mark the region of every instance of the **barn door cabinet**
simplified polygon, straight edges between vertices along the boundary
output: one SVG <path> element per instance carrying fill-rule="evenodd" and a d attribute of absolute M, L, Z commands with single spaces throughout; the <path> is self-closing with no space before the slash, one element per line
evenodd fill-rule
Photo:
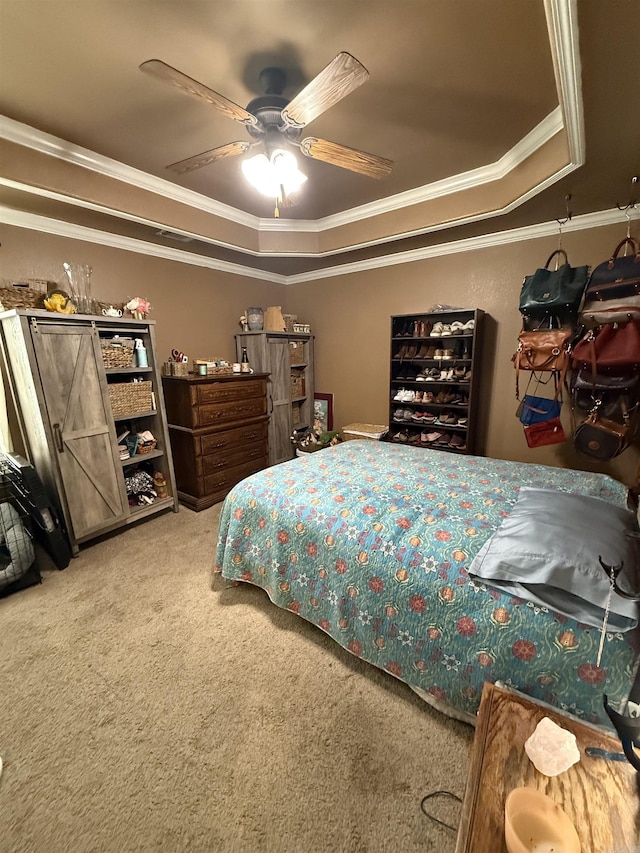
<path fill-rule="evenodd" d="M 61 510 L 74 552 L 83 542 L 169 508 L 178 509 L 160 375 L 156 360 L 153 322 L 77 315 L 63 316 L 44 311 L 13 310 L 0 315 L 5 364 L 18 431 L 25 455 L 32 461 L 52 499 Z M 140 467 L 153 475 L 160 471 L 166 482 L 167 497 L 158 496 L 148 504 L 130 506 L 125 479 Z M 149 366 L 139 367 L 133 363 L 105 366 L 103 347 L 115 337 L 143 339 Z M 130 435 L 149 430 L 157 441 L 152 451 L 121 459 L 117 438 L 128 431 Z M 127 411 L 122 408 L 122 400 L 133 400 Z M 133 394 L 128 394 L 133 378 L 136 382 Z"/>
<path fill-rule="evenodd" d="M 269 420 L 269 461 L 271 465 L 292 459 L 296 452 L 291 440 L 292 430 L 313 426 L 314 374 L 314 340 L 312 335 L 306 334 L 266 331 L 262 332 L 246 332 L 236 335 L 237 358 L 240 362 L 243 347 L 247 347 L 247 353 L 251 367 L 257 371 L 270 374 L 267 389 Z"/>

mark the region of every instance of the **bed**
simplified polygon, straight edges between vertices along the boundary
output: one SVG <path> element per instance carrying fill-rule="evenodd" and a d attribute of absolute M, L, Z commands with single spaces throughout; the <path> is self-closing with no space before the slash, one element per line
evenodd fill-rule
<path fill-rule="evenodd" d="M 290 610 L 319 627 L 350 652 L 402 680 L 441 710 L 473 723 L 485 681 L 500 682 L 596 724 L 610 727 L 601 705 L 604 692 L 614 707 L 624 706 L 635 677 L 640 643 L 639 629 L 607 631 L 598 667 L 599 629 L 526 599 L 498 589 L 468 574 L 475 556 L 511 513 L 524 486 L 596 498 L 626 511 L 627 489 L 607 475 L 477 457 L 371 441 L 350 441 L 256 473 L 238 484 L 226 498 L 221 513 L 215 565 L 225 578 L 261 586 L 275 605 Z"/>

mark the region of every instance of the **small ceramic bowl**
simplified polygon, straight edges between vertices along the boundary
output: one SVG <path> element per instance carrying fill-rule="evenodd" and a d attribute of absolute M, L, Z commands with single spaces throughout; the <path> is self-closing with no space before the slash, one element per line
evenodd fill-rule
<path fill-rule="evenodd" d="M 547 796 L 534 788 L 522 787 L 513 790 L 508 794 L 505 804 L 505 841 L 509 853 L 581 853 L 581 846 L 575 827 L 563 809 Z"/>

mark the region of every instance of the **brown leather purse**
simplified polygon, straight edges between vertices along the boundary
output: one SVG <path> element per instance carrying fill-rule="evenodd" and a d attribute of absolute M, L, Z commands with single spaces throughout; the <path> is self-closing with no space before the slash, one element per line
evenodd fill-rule
<path fill-rule="evenodd" d="M 519 399 L 519 371 L 556 372 L 559 376 L 559 386 L 564 383 L 569 364 L 570 343 L 574 333 L 571 329 L 550 329 L 548 330 L 521 331 L 518 337 L 518 347 L 512 358 L 516 372 L 516 398 Z"/>

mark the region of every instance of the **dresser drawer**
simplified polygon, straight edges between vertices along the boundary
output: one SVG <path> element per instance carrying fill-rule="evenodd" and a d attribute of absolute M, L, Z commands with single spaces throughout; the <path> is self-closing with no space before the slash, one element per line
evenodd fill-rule
<path fill-rule="evenodd" d="M 262 422 L 227 430 L 209 435 L 200 437 L 200 455 L 205 456 L 215 453 L 226 448 L 231 448 L 235 449 L 240 444 L 245 445 L 262 442 L 267 438 L 268 427 L 266 421 Z"/>
<path fill-rule="evenodd" d="M 205 456 L 201 459 L 202 467 L 202 472 L 205 477 L 220 471 L 239 465 L 261 459 L 263 468 L 267 466 L 267 445 L 265 440 L 259 443 L 255 443 L 240 447 L 230 448 Z"/>
<path fill-rule="evenodd" d="M 263 469 L 265 466 L 265 460 L 263 456 L 259 459 L 250 461 L 204 477 L 203 482 L 204 487 L 203 494 L 208 495 L 214 495 L 222 492 L 226 492 L 243 479 L 251 474 Z"/>
<path fill-rule="evenodd" d="M 198 404 L 216 404 L 235 401 L 243 401 L 263 395 L 263 380 L 257 379 L 255 380 L 239 380 L 235 382 L 204 384 L 196 386 L 196 400 Z"/>
<path fill-rule="evenodd" d="M 212 426 L 217 424 L 231 422 L 259 416 L 266 414 L 266 399 L 263 395 L 250 399 L 240 399 L 236 401 L 197 406 L 194 410 L 195 426 L 200 427 Z"/>

